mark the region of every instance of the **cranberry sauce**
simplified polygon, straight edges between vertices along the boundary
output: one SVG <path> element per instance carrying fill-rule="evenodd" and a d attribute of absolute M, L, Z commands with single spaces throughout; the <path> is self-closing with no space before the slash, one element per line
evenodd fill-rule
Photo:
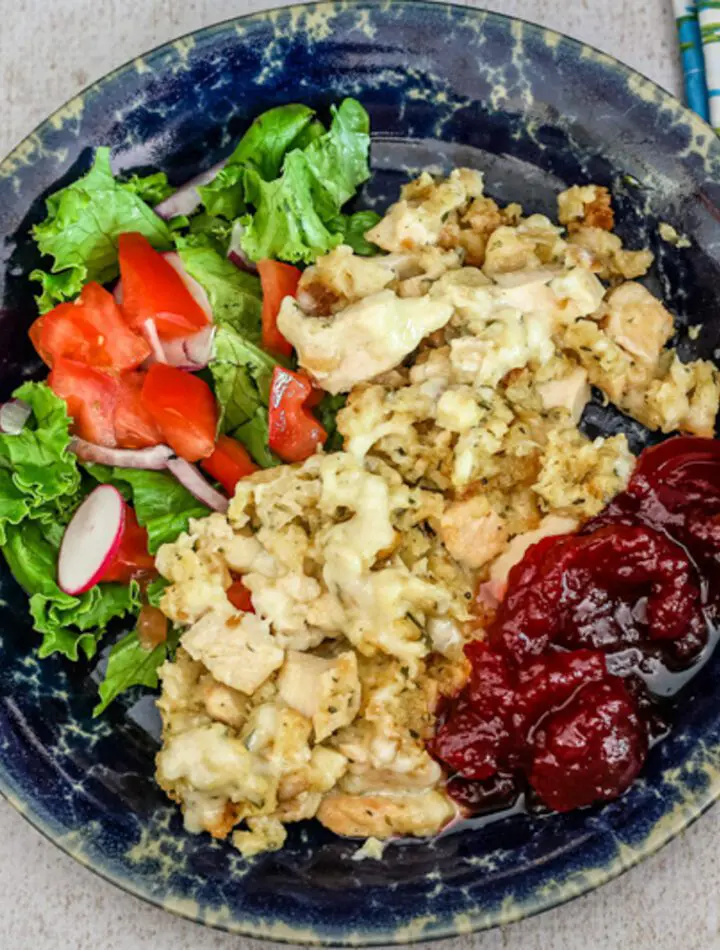
<path fill-rule="evenodd" d="M 678 436 L 642 453 L 627 489 L 576 534 L 547 538 L 532 546 L 509 574 L 507 592 L 484 639 L 465 646 L 472 673 L 462 691 L 440 707 L 437 731 L 428 748 L 448 769 L 448 791 L 468 815 L 491 811 L 509 804 L 523 790 L 547 808 L 561 812 L 618 797 L 631 785 L 643 766 L 649 745 L 667 731 L 657 699 L 674 694 L 708 658 L 720 609 L 720 441 Z"/>

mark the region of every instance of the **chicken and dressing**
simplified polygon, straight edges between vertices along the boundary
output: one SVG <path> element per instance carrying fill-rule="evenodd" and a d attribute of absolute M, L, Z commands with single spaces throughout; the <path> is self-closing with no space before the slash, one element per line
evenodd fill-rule
<path fill-rule="evenodd" d="M 157 781 L 182 808 L 188 830 L 226 837 L 246 856 L 283 846 L 287 823 L 316 818 L 336 834 L 365 838 L 436 834 L 459 813 L 440 764 L 427 750 L 442 697 L 455 695 L 469 676 L 464 644 L 484 637 L 484 626 L 503 595 L 510 570 L 542 538 L 571 532 L 598 513 L 626 484 L 635 463 L 624 435 L 589 440 L 577 427 L 594 385 L 624 412 L 653 429 L 712 436 L 720 395 L 718 372 L 708 361 L 682 362 L 668 343 L 674 331 L 672 315 L 638 280 L 653 263 L 649 250 L 627 250 L 614 232 L 608 190 L 591 185 L 568 189 L 558 197 L 558 224 L 513 205 L 502 208 L 484 194 L 481 173 L 460 168 L 439 182 L 426 173 L 403 188 L 401 198 L 366 236 L 386 253 L 367 259 L 340 245 L 304 271 L 296 296 L 284 299 L 277 324 L 317 387 L 349 397 L 337 420 L 344 450 L 259 472 L 239 482 L 227 514 L 211 514 L 157 553 L 157 568 L 169 583 L 160 607 L 183 631 L 177 656 L 161 670 L 163 743 L 157 758 Z M 253 613 L 234 608 L 224 593 L 239 575 L 251 594 Z"/>

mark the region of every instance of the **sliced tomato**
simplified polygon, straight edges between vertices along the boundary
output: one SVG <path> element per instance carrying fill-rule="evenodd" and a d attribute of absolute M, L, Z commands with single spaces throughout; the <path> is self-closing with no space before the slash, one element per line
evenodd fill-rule
<path fill-rule="evenodd" d="M 283 299 L 287 296 L 295 296 L 302 271 L 292 265 L 272 260 L 266 259 L 258 262 L 257 267 L 261 281 L 263 298 L 262 313 L 262 338 L 263 346 L 272 352 L 285 356 L 291 356 L 292 346 L 284 337 L 277 326 L 277 319 Z"/>
<path fill-rule="evenodd" d="M 227 598 L 236 609 L 246 612 L 254 612 L 254 608 L 252 602 L 251 593 L 241 579 L 236 579 L 226 591 Z"/>
<path fill-rule="evenodd" d="M 201 466 L 208 474 L 222 485 L 228 495 L 232 496 L 238 481 L 260 468 L 253 461 L 245 448 L 236 440 L 226 436 L 220 436 L 217 440 L 213 453 L 201 462 Z"/>
<path fill-rule="evenodd" d="M 145 338 L 134 332 L 128 327 L 121 310 L 111 293 L 94 281 L 84 287 L 79 298 L 83 320 L 92 326 L 102 340 L 101 360 L 94 365 L 102 368 L 106 359 L 108 367 L 120 373 L 133 369 L 141 365 L 151 353 L 151 348 Z"/>
<path fill-rule="evenodd" d="M 119 390 L 114 420 L 116 444 L 119 448 L 137 449 L 149 447 L 159 444 L 163 441 L 162 432 L 145 406 L 142 397 L 142 390 L 145 379 L 145 372 L 135 371 L 123 375 L 119 380 Z"/>
<path fill-rule="evenodd" d="M 188 372 L 160 363 L 150 366 L 142 390 L 142 400 L 145 407 L 163 434 L 163 441 L 170 445 L 179 456 L 192 463 L 213 454 L 217 421 L 217 409 L 214 395 L 206 383 Z"/>
<path fill-rule="evenodd" d="M 181 277 L 161 253 L 155 250 L 146 238 L 138 233 L 121 234 L 118 241 L 119 261 L 123 292 L 122 310 L 131 327 L 140 333 L 146 320 L 153 319 L 160 339 L 171 339 L 194 334 L 208 324 L 208 317 L 187 288 Z"/>
<path fill-rule="evenodd" d="M 308 406 L 308 402 L 313 399 L 313 387 L 307 376 L 276 366 L 272 378 L 269 405 L 269 447 L 283 460 L 290 463 L 303 461 L 315 453 L 317 447 L 324 444 L 328 435 Z"/>
<path fill-rule="evenodd" d="M 49 354 L 43 351 L 41 344 L 41 339 L 44 322 L 44 316 L 40 316 L 34 321 L 29 330 L 29 336 L 36 351 L 46 365 L 51 366 L 51 361 Z"/>
<path fill-rule="evenodd" d="M 104 582 L 117 582 L 126 584 L 139 577 L 147 577 L 155 572 L 155 562 L 153 556 L 148 553 L 148 538 L 146 529 L 140 526 L 133 508 L 126 506 L 125 525 L 120 545 L 116 554 L 100 580 Z"/>
<path fill-rule="evenodd" d="M 65 357 L 98 368 L 121 373 L 139 366 L 150 355 L 151 349 L 146 340 L 130 329 L 112 295 L 97 283 L 91 282 L 85 286 L 76 301 L 59 305 L 42 317 L 31 329 L 31 336 L 41 356 L 51 365 L 58 358 Z"/>
<path fill-rule="evenodd" d="M 115 446 L 114 416 L 118 399 L 119 384 L 117 378 L 79 362 L 61 357 L 55 360 L 48 382 L 54 393 L 66 401 L 69 415 L 73 418 L 73 430 L 79 437 L 96 444 L 111 447 Z"/>
<path fill-rule="evenodd" d="M 72 303 L 62 303 L 41 317 L 31 329 L 31 339 L 37 339 L 36 348 L 44 360 L 50 366 L 57 357 L 66 357 L 89 365 L 98 349 L 92 328 L 81 319 L 81 310 Z"/>

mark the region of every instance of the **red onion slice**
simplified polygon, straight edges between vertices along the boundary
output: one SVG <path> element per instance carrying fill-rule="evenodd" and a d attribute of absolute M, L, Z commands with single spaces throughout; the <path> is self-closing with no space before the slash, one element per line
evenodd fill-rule
<path fill-rule="evenodd" d="M 153 345 L 154 357 L 151 362 L 162 362 L 174 367 L 190 372 L 196 372 L 205 368 L 211 359 L 215 330 L 215 326 L 209 326 L 198 332 L 188 337 L 159 341 L 163 357 L 161 360 Z"/>
<path fill-rule="evenodd" d="M 174 458 L 167 461 L 167 468 L 186 489 L 200 502 L 215 511 L 224 513 L 228 510 L 229 499 L 213 488 L 204 478 L 195 466 L 183 459 Z"/>
<path fill-rule="evenodd" d="M 214 324 L 209 326 L 184 340 L 184 350 L 188 364 L 192 365 L 198 369 L 201 369 L 207 366 L 212 357 L 215 328 Z"/>
<path fill-rule="evenodd" d="M 121 468 L 128 468 L 160 471 L 166 469 L 174 454 L 173 450 L 167 445 L 159 445 L 144 449 L 132 450 L 103 447 L 76 437 L 70 442 L 70 449 L 83 461 L 113 466 Z"/>
<path fill-rule="evenodd" d="M 155 362 L 166 364 L 169 362 L 163 344 L 160 340 L 156 325 L 153 319 L 149 318 L 143 322 L 143 331 L 147 341 L 151 347 Z"/>
<path fill-rule="evenodd" d="M 257 268 L 254 262 L 249 259 L 243 250 L 241 241 L 245 231 L 245 227 L 238 219 L 233 226 L 227 256 L 230 261 L 241 270 L 252 273 L 257 273 Z"/>
<path fill-rule="evenodd" d="M 163 252 L 163 257 L 173 268 L 181 278 L 187 289 L 193 297 L 205 314 L 211 324 L 213 320 L 213 314 L 211 305 L 208 296 L 201 284 L 187 273 L 180 256 L 176 251 Z"/>
<path fill-rule="evenodd" d="M 185 338 L 175 338 L 161 342 L 165 357 L 165 361 L 168 365 L 179 368 L 185 368 L 187 361 L 187 357 L 185 351 Z"/>
<path fill-rule="evenodd" d="M 179 215 L 191 216 L 202 201 L 197 188 L 210 182 L 227 163 L 223 160 L 204 172 L 194 177 L 184 184 L 172 195 L 153 208 L 159 216 L 166 220 Z"/>
<path fill-rule="evenodd" d="M 18 399 L 13 399 L 0 406 L 0 432 L 7 435 L 17 435 L 21 433 L 25 426 L 32 412 L 30 406 L 22 400 Z"/>

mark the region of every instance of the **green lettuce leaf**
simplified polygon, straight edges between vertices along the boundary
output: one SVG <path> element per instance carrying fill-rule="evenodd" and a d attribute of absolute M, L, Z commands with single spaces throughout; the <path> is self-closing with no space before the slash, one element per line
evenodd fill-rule
<path fill-rule="evenodd" d="M 211 182 L 197 188 L 206 212 L 210 216 L 222 217 L 231 222 L 246 210 L 244 177 L 246 168 L 242 165 L 233 165 L 229 164 L 222 168 Z"/>
<path fill-rule="evenodd" d="M 347 236 L 349 242 L 362 248 L 361 253 L 373 253 L 374 249 L 362 237 L 365 221 L 340 215 L 341 208 L 355 193 L 358 186 L 368 178 L 369 118 L 365 109 L 355 99 L 345 99 L 338 107 L 332 107 L 332 120 L 328 132 L 313 116 L 312 110 L 300 105 L 283 106 L 265 113 L 252 125 L 215 179 L 199 189 L 207 214 L 231 219 L 240 218 L 246 230 L 241 243 L 246 254 L 253 260 L 268 258 L 310 263 L 319 255 L 328 252 Z"/>
<path fill-rule="evenodd" d="M 232 232 L 232 223 L 222 218 L 212 216 L 206 212 L 202 211 L 188 219 L 188 233 L 175 235 L 176 246 L 180 249 L 180 247 L 212 247 L 224 258 L 227 254 Z"/>
<path fill-rule="evenodd" d="M 11 471 L 0 467 L 0 544 L 5 543 L 8 526 L 18 525 L 27 517 L 29 510 L 27 495 L 15 485 Z"/>
<path fill-rule="evenodd" d="M 9 526 L 2 551 L 15 578 L 30 597 L 30 610 L 36 630 L 44 635 L 38 654 L 43 658 L 57 652 L 74 661 L 78 660 L 81 652 L 89 659 L 95 654 L 98 642 L 111 620 L 136 612 L 140 604 L 139 585 L 98 584 L 77 598 L 60 590 L 56 582 L 58 551 L 63 532 L 63 526 L 46 526 L 27 518 L 19 526 Z"/>
<path fill-rule="evenodd" d="M 279 174 L 286 154 L 306 131 L 314 116 L 314 111 L 303 104 L 290 104 L 270 109 L 255 119 L 228 159 L 228 165 L 251 164 L 265 180 L 272 180 Z"/>
<path fill-rule="evenodd" d="M 168 657 L 173 654 L 179 640 L 179 632 L 174 630 L 169 633 L 167 641 L 151 650 L 146 649 L 139 641 L 137 633 L 134 629 L 115 644 L 110 651 L 104 679 L 99 688 L 100 701 L 93 710 L 93 717 L 101 715 L 112 701 L 119 695 L 135 685 L 155 689 L 158 685 L 158 670 Z"/>
<path fill-rule="evenodd" d="M 40 283 L 42 291 L 35 298 L 40 313 L 44 313 L 54 308 L 58 303 L 72 299 L 79 295 L 85 283 L 84 269 L 80 267 L 73 267 L 58 273 L 54 273 L 36 269 L 30 273 L 30 279 Z"/>
<path fill-rule="evenodd" d="M 187 530 L 190 518 L 202 518 L 210 513 L 208 508 L 199 502 L 173 477 L 167 474 L 136 469 L 123 469 L 91 464 L 86 464 L 86 469 L 98 482 L 113 485 L 131 499 L 138 521 L 148 531 L 148 549 L 153 555 L 162 544 L 174 541 L 180 533 Z"/>
<path fill-rule="evenodd" d="M 292 143 L 292 148 L 297 149 L 304 150 L 314 141 L 322 136 L 326 133 L 326 129 L 322 122 L 316 119 L 308 125 Z M 278 172 L 280 171 L 280 165 Z"/>
<path fill-rule="evenodd" d="M 381 220 L 381 216 L 372 210 L 363 210 L 348 216 L 341 214 L 332 219 L 328 224 L 329 228 L 342 234 L 342 243 L 351 247 L 356 254 L 363 256 L 374 256 L 380 254 L 380 249 L 365 238 L 365 234 Z"/>
<path fill-rule="evenodd" d="M 158 576 L 147 585 L 146 592 L 147 601 L 151 606 L 160 607 L 160 601 L 165 590 L 171 583 L 162 576 Z"/>
<path fill-rule="evenodd" d="M 230 432 L 231 435 L 245 446 L 256 463 L 263 468 L 269 468 L 284 463 L 269 449 L 269 437 L 268 410 L 263 406 L 257 406 L 251 418 Z"/>
<path fill-rule="evenodd" d="M 98 148 L 92 168 L 84 177 L 50 196 L 46 202 L 47 218 L 32 229 L 41 254 L 53 257 L 53 263 L 50 274 L 40 270 L 33 271 L 30 276 L 42 284 L 42 293 L 37 299 L 41 312 L 45 312 L 58 302 L 74 296 L 86 281 L 106 283 L 117 276 L 117 239 L 120 233 L 131 231 L 141 232 L 157 249 L 168 249 L 171 245 L 171 233 L 166 223 L 146 204 L 141 195 L 157 193 L 160 182 L 156 175 L 150 188 L 138 179 L 123 184 L 113 177 L 110 164 L 110 149 Z"/>
<path fill-rule="evenodd" d="M 261 296 L 260 281 L 256 276 L 243 272 L 212 247 L 189 243 L 179 240 L 178 250 L 183 264 L 188 273 L 200 283 L 208 295 L 212 309 L 216 325 L 228 324 L 234 327 L 246 338 L 259 343 L 261 335 Z"/>
<path fill-rule="evenodd" d="M 312 123 L 314 111 L 302 104 L 291 104 L 271 109 L 256 118 L 230 156 L 225 166 L 210 183 L 197 189 L 209 215 L 220 215 L 232 221 L 246 209 L 245 198 L 244 170 L 247 165 L 252 166 L 262 179 L 269 181 L 278 177 L 286 152 L 302 142 L 302 148 L 325 130 L 320 123 Z"/>
<path fill-rule="evenodd" d="M 241 242 L 244 252 L 253 260 L 269 258 L 308 263 L 341 243 L 347 226 L 347 219 L 338 219 L 341 208 L 355 193 L 357 187 L 369 177 L 368 152 L 370 143 L 368 114 L 355 99 L 345 99 L 333 112 L 330 131 L 315 137 L 302 149 L 295 148 L 286 154 L 281 177 L 267 181 L 253 167 L 248 167 L 244 179 L 245 201 L 256 209 L 254 215 L 242 219 L 246 229 Z"/>
<path fill-rule="evenodd" d="M 278 462 L 268 448 L 268 422 L 267 409 L 273 372 L 278 363 L 273 357 L 240 335 L 233 327 L 227 325 L 217 328 L 214 346 L 214 355 L 209 367 L 214 381 L 215 393 L 221 410 L 220 431 L 232 436 L 245 445 L 257 462 L 265 467 Z"/>
<path fill-rule="evenodd" d="M 191 219 L 186 215 L 178 214 L 167 220 L 167 224 L 170 231 L 174 236 L 175 232 L 183 231 L 190 227 Z"/>
<path fill-rule="evenodd" d="M 325 222 L 329 221 L 354 194 L 358 186 L 369 178 L 368 154 L 370 145 L 369 116 L 361 104 L 356 99 L 346 98 L 338 107 L 331 107 L 332 119 L 329 131 L 309 144 L 303 153 L 314 179 L 313 187 L 316 211 Z"/>
<path fill-rule="evenodd" d="M 347 399 L 346 394 L 340 393 L 334 395 L 327 393 L 322 399 L 315 411 L 318 418 L 328 435 L 324 448 L 324 452 L 334 452 L 342 450 L 344 439 L 337 429 L 336 415 L 346 405 Z"/>
<path fill-rule="evenodd" d="M 121 187 L 135 194 L 147 204 L 154 206 L 160 203 L 175 193 L 176 189 L 169 184 L 166 173 L 158 172 L 144 176 L 134 174 L 126 181 L 120 183 Z"/>
<path fill-rule="evenodd" d="M 24 518 L 33 517 L 55 522 L 61 513 L 70 513 L 80 501 L 81 479 L 75 456 L 67 451 L 70 443 L 69 420 L 65 402 L 54 394 L 46 383 L 24 383 L 13 393 L 14 397 L 26 401 L 32 410 L 32 415 L 19 435 L 0 435 L 0 544 L 4 543 L 8 525 L 18 525 Z"/>
<path fill-rule="evenodd" d="M 247 170 L 245 179 L 248 199 L 256 208 L 255 214 L 241 219 L 246 230 L 240 242 L 243 250 L 252 261 L 268 258 L 296 262 L 310 263 L 318 256 L 327 253 L 342 241 L 342 235 L 329 231 L 315 208 L 314 180 L 304 153 L 296 149 L 287 156 L 282 177 L 267 183 L 252 169 Z"/>

